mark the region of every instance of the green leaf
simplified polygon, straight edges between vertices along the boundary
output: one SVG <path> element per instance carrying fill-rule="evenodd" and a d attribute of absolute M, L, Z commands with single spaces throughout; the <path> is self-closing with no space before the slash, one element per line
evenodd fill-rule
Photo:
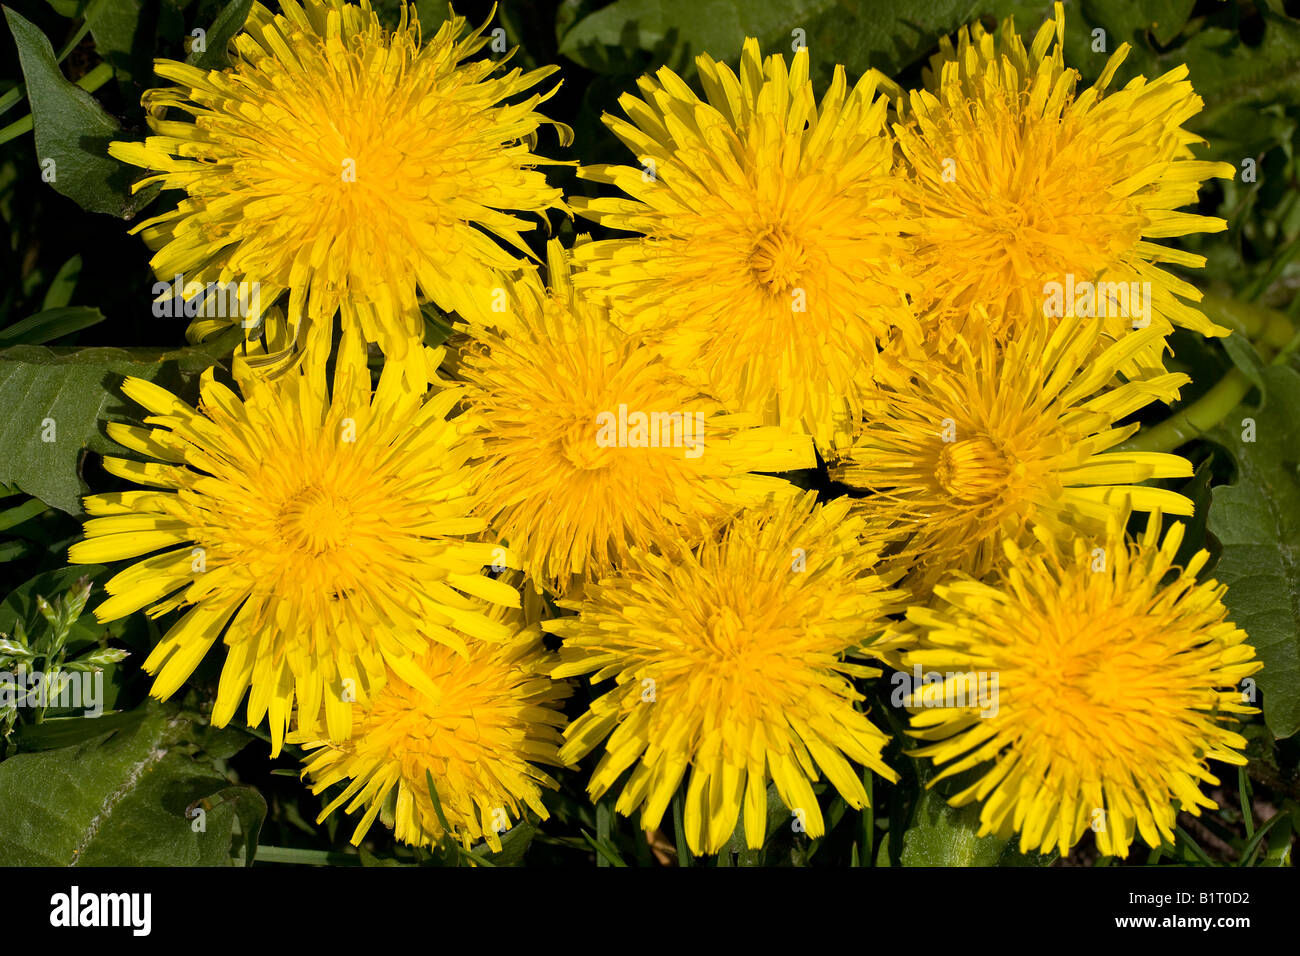
<path fill-rule="evenodd" d="M 59 749 L 104 737 L 105 734 L 131 728 L 140 723 L 145 715 L 145 708 L 138 708 L 131 711 L 104 714 L 98 717 L 84 716 L 46 719 L 43 723 L 22 724 L 14 732 L 10 740 L 22 751 L 27 752 Z"/>
<path fill-rule="evenodd" d="M 142 413 L 121 396 L 120 385 L 125 376 L 134 376 L 173 386 L 216 362 L 219 348 L 210 345 L 176 350 L 94 348 L 75 350 L 18 345 L 0 350 L 0 406 L 7 411 L 0 425 L 0 483 L 11 484 L 65 512 L 81 514 L 80 498 L 89 491 L 81 476 L 80 462 L 86 449 L 103 455 L 124 453 L 101 429 L 104 418 L 131 419 Z"/>
<path fill-rule="evenodd" d="M 340 866 L 356 866 L 365 865 L 359 854 L 309 849 L 282 847 L 271 845 L 260 845 L 257 849 L 256 861 L 264 863 L 281 863 L 299 865 Z"/>
<path fill-rule="evenodd" d="M 129 219 L 158 192 L 154 186 L 133 196 L 130 192 L 131 171 L 108 157 L 107 145 L 119 135 L 118 123 L 86 92 L 67 80 L 59 70 L 50 42 L 39 29 L 10 8 L 4 10 L 18 49 L 34 120 L 36 156 L 44 174 L 53 174 L 52 187 L 85 209 Z"/>
<path fill-rule="evenodd" d="M 62 265 L 51 282 L 42 302 L 42 311 L 47 311 L 64 307 L 69 304 L 81 272 L 82 264 L 82 259 L 80 255 L 74 255 Z"/>
<path fill-rule="evenodd" d="M 41 345 L 97 324 L 106 318 L 99 309 L 81 306 L 48 309 L 0 330 L 0 347 L 19 344 L 30 345 Z"/>
<path fill-rule="evenodd" d="M 100 740 L 58 750 L 17 754 L 0 765 L 0 865 L 12 866 L 223 866 L 241 860 L 249 863 L 267 805 L 253 788 L 232 786 L 224 776 L 185 753 L 184 739 L 190 724 L 172 708 L 150 703 L 146 715 L 136 726 Z M 203 809 L 202 828 L 198 829 L 197 809 Z"/>
<path fill-rule="evenodd" d="M 205 49 L 201 52 L 193 51 L 186 60 L 191 64 L 201 69 L 223 69 L 228 63 L 228 43 L 242 28 L 252 7 L 252 0 L 232 0 L 222 10 L 213 24 L 206 32 L 204 43 Z"/>
<path fill-rule="evenodd" d="M 1008 842 L 992 836 L 978 837 L 978 806 L 969 806 L 959 809 L 951 807 L 942 795 L 931 789 L 924 789 L 919 797 L 911 825 L 904 834 L 904 847 L 901 860 L 903 866 L 991 866 L 997 864 Z"/>
<path fill-rule="evenodd" d="M 694 72 L 693 58 L 703 52 L 734 66 L 746 36 L 758 37 L 764 53 L 791 54 L 800 29 L 814 67 L 826 78 L 835 63 L 844 64 L 852 79 L 872 66 L 892 75 L 931 51 L 939 38 L 985 13 L 999 18 L 1020 13 L 1032 31 L 1051 5 L 1027 0 L 914 0 L 901 12 L 895 0 L 868 0 L 854 5 L 838 0 L 619 0 L 579 20 L 563 37 L 559 53 L 592 70 L 605 73 L 638 72 L 661 62 L 679 71 Z"/>
<path fill-rule="evenodd" d="M 12 507 L 0 511 L 0 531 L 7 531 L 47 511 L 49 506 L 37 499 L 30 499 Z"/>
<path fill-rule="evenodd" d="M 64 567 L 38 575 L 12 589 L 0 604 L 0 634 L 13 634 L 19 622 L 29 623 L 38 616 L 37 597 L 50 599 L 69 590 L 82 578 L 94 580 L 107 569 L 102 564 Z M 75 626 L 69 637 L 74 640 L 94 635 L 78 631 Z"/>
<path fill-rule="evenodd" d="M 508 830 L 501 834 L 502 850 L 494 853 L 486 843 L 479 844 L 471 851 L 474 856 L 487 860 L 493 866 L 522 866 L 524 855 L 539 830 L 533 822 L 525 818 L 518 821 Z"/>
<path fill-rule="evenodd" d="M 72 18 L 81 16 L 89 0 L 46 0 L 49 6 L 62 17 L 67 18 Z"/>
<path fill-rule="evenodd" d="M 1300 478 L 1297 474 L 1300 448 L 1294 426 L 1300 419 L 1300 373 L 1286 366 L 1271 366 L 1262 371 L 1270 402 L 1264 409 L 1241 406 L 1206 437 L 1224 446 L 1237 462 L 1237 480 L 1232 485 L 1213 488 L 1208 527 L 1221 543 L 1222 552 L 1213 574 L 1228 588 L 1225 599 L 1232 621 L 1245 630 L 1265 667 L 1255 678 L 1263 696 L 1264 717 L 1270 729 L 1279 739 L 1300 731 Z M 1253 437 L 1245 419 L 1253 420 Z"/>
<path fill-rule="evenodd" d="M 156 24 L 157 6 L 150 16 L 144 16 L 144 0 L 92 0 L 85 12 L 85 18 L 95 42 L 96 52 L 119 74 L 126 77 L 148 78 L 151 71 L 151 61 L 154 44 L 154 30 L 150 27 Z"/>
<path fill-rule="evenodd" d="M 979 821 L 979 805 L 969 805 L 960 809 L 950 806 L 944 796 L 933 788 L 923 790 L 917 804 L 911 825 L 904 834 L 904 847 L 901 859 L 902 865 L 929 867 L 1047 866 L 1056 858 L 1035 853 L 1021 854 L 1016 848 L 1015 841 L 1000 839 L 995 836 L 978 837 Z"/>
<path fill-rule="evenodd" d="M 1194 7 L 1194 0 L 1096 0 L 1084 0 L 1081 15 L 1091 24 L 1104 25 L 1108 34 L 1107 50 L 1111 51 L 1122 42 L 1129 42 L 1138 52 L 1150 47 L 1147 37 L 1148 32 L 1161 45 L 1167 45 L 1183 30 Z M 1067 9 L 1067 23 L 1076 12 Z M 1032 33 L 1032 24 L 1018 24 L 1022 29 L 1029 28 Z"/>
<path fill-rule="evenodd" d="M 1226 351 L 1233 363 L 1260 392 L 1261 398 L 1261 408 L 1267 397 L 1263 374 L 1264 364 L 1256 348 L 1246 336 L 1234 333 L 1221 340 Z"/>

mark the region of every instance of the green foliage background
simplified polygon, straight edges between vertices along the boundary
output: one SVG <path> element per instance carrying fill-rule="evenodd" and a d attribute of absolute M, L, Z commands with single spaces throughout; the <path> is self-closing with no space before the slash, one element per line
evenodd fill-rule
<path fill-rule="evenodd" d="M 129 416 L 116 385 L 129 373 L 185 391 L 202 369 L 230 352 L 229 342 L 187 347 L 183 319 L 155 319 L 148 251 L 125 231 L 157 193 L 129 194 L 131 173 L 105 155 L 108 140 L 144 134 L 140 94 L 153 84 L 153 57 L 186 58 L 185 41 L 196 27 L 207 31 L 207 49 L 192 60 L 216 68 L 250 5 L 246 0 L 18 0 L 7 8 L 0 76 L 0 205 L 6 253 L 0 260 L 0 618 L 0 667 L 102 667 L 107 714 L 94 720 L 65 711 L 0 711 L 0 864 L 94 864 L 569 865 L 1112 865 L 1085 841 L 1067 860 L 1022 856 L 998 840 L 975 838 L 972 812 L 951 810 L 896 741 L 886 759 L 905 773 L 898 787 L 871 781 L 874 808 L 860 815 L 826 792 L 828 834 L 815 842 L 790 829 L 788 812 L 771 796 L 768 846 L 753 853 L 738 843 L 715 859 L 693 861 L 668 824 L 650 838 L 583 795 L 584 771 L 564 773 L 545 826 L 524 822 L 507 833 L 503 853 L 411 850 L 376 826 L 359 852 L 346 844 L 347 822 L 313 823 L 322 804 L 302 787 L 293 753 L 271 762 L 262 731 L 207 726 L 221 652 L 210 654 L 179 701 L 151 702 L 138 664 L 168 624 L 138 616 L 105 628 L 88 614 L 112 568 L 65 568 L 67 546 L 79 534 L 80 494 L 117 487 L 97 459 L 114 448 L 102 422 Z M 1197 819 L 1183 814 L 1177 842 L 1125 864 L 1289 865 L 1300 813 L 1300 370 L 1289 329 L 1300 326 L 1300 193 L 1296 150 L 1300 97 L 1300 3 L 1295 0 L 1073 0 L 1067 3 L 1066 59 L 1090 82 L 1109 56 L 1093 50 L 1097 28 L 1105 31 L 1105 50 L 1132 43 L 1118 82 L 1185 64 L 1207 108 L 1188 125 L 1209 141 L 1202 153 L 1256 174 L 1205 187 L 1199 211 L 1227 219 L 1229 231 L 1182 243 L 1209 258 L 1207 268 L 1187 277 L 1205 290 L 1213 317 L 1245 332 L 1221 343 L 1175 334 L 1173 364 L 1193 375 L 1183 405 L 1194 412 L 1218 401 L 1214 421 L 1176 419 L 1158 432 L 1197 466 L 1184 491 L 1198 503 L 1186 548 L 1208 547 L 1235 621 L 1248 630 L 1267 668 L 1258 677 L 1264 713 L 1247 724 L 1250 766 L 1211 793 L 1222 809 Z M 524 67 L 558 63 L 564 85 L 544 110 L 576 131 L 571 149 L 543 140 L 541 152 L 586 163 L 629 161 L 624 149 L 599 122 L 641 73 L 665 64 L 689 75 L 700 51 L 734 63 L 745 35 L 759 36 L 765 51 L 789 51 L 795 30 L 803 30 L 822 89 L 836 62 L 854 76 L 875 66 L 911 87 L 940 36 L 980 17 L 990 26 L 1009 13 L 1030 34 L 1049 15 L 1051 3 L 1022 0 L 505 0 L 494 13 Z M 902 729 L 884 681 L 869 690 L 873 711 L 901 740 Z M 428 0 L 419 11 L 428 32 L 446 17 L 446 9 Z M 476 24 L 493 14 L 489 3 L 456 5 Z M 569 193 L 589 190 L 562 167 L 555 179 Z M 551 227 L 568 242 L 575 224 L 556 218 Z M 57 182 L 44 182 L 42 161 L 56 160 Z M 40 440 L 46 418 L 57 424 L 56 441 Z M 395 21 L 395 1 L 374 4 Z M 1168 412 L 1158 407 L 1144 413 L 1153 423 Z"/>

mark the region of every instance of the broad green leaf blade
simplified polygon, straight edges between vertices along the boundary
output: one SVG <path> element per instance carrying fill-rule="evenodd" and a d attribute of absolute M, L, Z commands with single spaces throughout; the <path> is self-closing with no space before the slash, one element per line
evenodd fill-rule
<path fill-rule="evenodd" d="M 206 346 L 176 350 L 90 348 L 73 351 L 34 346 L 16 346 L 0 349 L 0 406 L 7 412 L 0 422 L 0 483 L 10 484 L 58 509 L 74 514 L 81 514 L 80 498 L 89 491 L 81 476 L 80 461 L 86 449 L 101 454 L 120 454 L 124 451 L 107 437 L 102 424 L 105 419 L 134 420 L 142 413 L 122 396 L 119 388 L 125 376 L 134 376 L 172 386 L 215 362 L 214 351 Z"/>
<path fill-rule="evenodd" d="M 150 78 L 152 56 L 155 43 L 154 28 L 158 14 L 157 8 L 146 14 L 144 0 L 92 0 L 85 12 L 86 22 L 94 39 L 96 51 L 122 77 Z"/>
<path fill-rule="evenodd" d="M 979 867 L 984 866 L 1047 866 L 1056 859 L 1055 855 L 1047 856 L 1036 853 L 1022 854 L 1018 851 L 1015 838 L 1004 840 L 991 835 L 979 837 L 979 808 L 977 804 L 958 809 L 949 805 L 943 795 L 933 789 L 923 789 L 910 826 L 904 835 L 904 846 L 900 861 L 905 866 Z"/>
<path fill-rule="evenodd" d="M 39 29 L 10 8 L 4 10 L 18 49 L 34 120 L 36 160 L 41 167 L 43 178 L 57 191 L 78 203 L 84 209 L 130 219 L 158 190 L 151 189 L 130 195 L 131 171 L 108 156 L 108 145 L 119 133 L 118 123 L 86 92 L 67 80 L 59 69 L 50 42 Z"/>
<path fill-rule="evenodd" d="M 98 717 L 81 716 L 47 719 L 41 723 L 24 724 L 15 729 L 10 740 L 23 752 L 51 750 L 84 743 L 102 737 L 107 733 L 131 728 L 143 721 L 146 712 L 142 707 L 135 710 L 111 714 L 106 713 Z"/>
<path fill-rule="evenodd" d="M 197 866 L 225 866 L 241 858 L 249 863 L 266 807 L 259 793 L 248 787 L 233 787 L 221 773 L 185 754 L 182 744 L 190 725 L 174 709 L 149 703 L 145 717 L 133 728 L 122 729 L 105 739 L 63 749 L 14 755 L 0 764 L 0 855 L 0 865 L 15 866 Z"/>
<path fill-rule="evenodd" d="M 1232 621 L 1245 630 L 1265 667 L 1255 678 L 1263 696 L 1264 717 L 1271 731 L 1279 738 L 1290 736 L 1300 729 L 1300 477 L 1297 473 L 1300 451 L 1295 424 L 1300 421 L 1300 373 L 1281 365 L 1262 370 L 1269 401 L 1263 410 L 1242 406 L 1206 436 L 1228 449 L 1238 466 L 1236 483 L 1213 489 L 1208 525 L 1223 547 L 1213 575 L 1228 588 L 1225 598 Z"/>
<path fill-rule="evenodd" d="M 997 864 L 1008 842 L 992 836 L 978 837 L 978 806 L 970 806 L 959 809 L 951 807 L 942 795 L 931 789 L 923 789 L 918 801 L 911 826 L 906 830 L 901 861 L 903 866 L 991 866 Z"/>

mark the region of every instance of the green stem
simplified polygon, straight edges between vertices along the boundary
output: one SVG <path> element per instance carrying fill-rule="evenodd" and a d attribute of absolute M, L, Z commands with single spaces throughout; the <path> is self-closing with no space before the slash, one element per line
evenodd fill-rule
<path fill-rule="evenodd" d="M 867 805 L 862 813 L 860 821 L 862 842 L 865 859 L 862 865 L 867 866 L 874 866 L 874 834 L 875 826 L 873 801 L 874 797 L 873 791 L 874 775 L 870 769 L 863 768 L 863 783 L 867 798 Z"/>
<path fill-rule="evenodd" d="M 1115 450 L 1150 452 L 1169 452 L 1198 437 L 1222 422 L 1242 401 L 1252 388 L 1252 382 L 1235 366 L 1216 384 L 1197 400 L 1173 413 L 1170 417 L 1154 425 L 1145 427 Z M 1278 365 L 1300 345 L 1300 335 L 1284 313 L 1252 304 L 1206 295 L 1201 302 L 1204 312 L 1214 321 L 1234 329 L 1233 333 L 1248 337 L 1255 344 L 1264 360 Z"/>
<path fill-rule="evenodd" d="M 1211 320 L 1228 327 L 1265 349 L 1274 351 L 1284 348 L 1292 338 L 1296 331 L 1287 315 L 1277 310 L 1249 302 L 1206 294 L 1201 301 L 1201 308 Z"/>
<path fill-rule="evenodd" d="M 1119 446 L 1116 450 L 1148 452 L 1170 452 L 1201 435 L 1218 424 L 1241 402 L 1252 386 L 1250 381 L 1240 370 L 1233 368 L 1211 389 L 1193 403 L 1179 410 L 1168 418 L 1154 425 L 1142 429 L 1132 438 Z"/>
<path fill-rule="evenodd" d="M 283 847 L 267 845 L 258 845 L 254 860 L 261 863 L 280 863 L 337 866 L 359 866 L 361 862 L 359 855 L 355 855 L 329 851 Z"/>

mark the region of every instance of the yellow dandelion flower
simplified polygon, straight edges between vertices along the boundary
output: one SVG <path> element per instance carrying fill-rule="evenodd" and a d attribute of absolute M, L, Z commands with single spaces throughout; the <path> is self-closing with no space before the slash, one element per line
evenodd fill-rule
<path fill-rule="evenodd" d="M 512 311 L 502 319 L 513 332 L 483 332 L 462 351 L 458 373 L 467 384 L 465 408 L 475 425 L 475 487 L 479 494 L 478 512 L 516 553 L 531 578 L 554 591 L 565 592 L 573 581 L 593 580 L 623 561 L 632 547 L 647 548 L 673 534 L 698 541 L 741 508 L 798 492 L 788 481 L 760 473 L 815 467 L 811 441 L 759 423 L 756 415 L 731 414 L 659 356 L 613 326 L 603 308 L 572 287 L 568 255 L 557 241 L 548 245 L 549 291 L 535 272 L 524 272 L 513 285 Z"/>
<path fill-rule="evenodd" d="M 1209 177 L 1232 178 L 1232 165 L 1196 160 L 1190 146 L 1201 140 L 1181 127 L 1203 107 L 1181 65 L 1152 82 L 1140 77 L 1119 90 L 1106 91 L 1130 48 L 1126 42 L 1114 52 L 1094 87 L 1077 93 L 1078 72 L 1063 63 L 1064 11 L 1058 2 L 1054 19 L 1041 28 L 1028 51 L 1009 18 L 995 35 L 976 25 L 960 30 L 955 47 L 946 37 L 925 76 L 926 88 L 897 101 L 904 120 L 894 128 L 911 177 L 904 194 L 916 244 L 915 265 L 932 323 L 927 330 L 943 347 L 977 315 L 995 320 L 994 332 L 1005 334 L 1030 313 L 1106 317 L 1107 334 L 1114 339 L 1134 324 L 1152 324 L 1167 332 L 1176 324 L 1209 335 L 1227 335 L 1193 306 L 1201 293 L 1163 266 L 1202 267 L 1205 259 L 1152 241 L 1227 228 L 1224 220 L 1176 210 L 1196 202 L 1199 185 Z M 1159 350 L 1138 358 L 1150 366 L 1160 363 Z"/>
<path fill-rule="evenodd" d="M 417 295 L 422 294 L 443 309 L 473 312 L 495 285 L 497 270 L 517 268 L 521 260 L 505 246 L 528 253 L 519 232 L 532 227 L 515 216 L 563 208 L 560 191 L 549 186 L 528 146 L 544 118 L 533 110 L 544 95 L 510 103 L 558 68 L 497 74 L 499 63 L 466 60 L 486 44 L 482 26 L 463 37 L 465 19 L 449 18 L 430 42 L 423 44 L 418 20 L 404 3 L 396 31 L 383 28 L 367 0 L 358 5 L 337 0 L 285 0 L 280 15 L 255 2 L 243 31 L 231 44 L 231 66 L 219 72 L 159 59 L 155 72 L 178 85 L 145 92 L 152 134 L 142 143 L 114 143 L 111 155 L 153 172 L 135 188 L 155 181 L 188 194 L 178 207 L 136 226 L 155 253 L 151 265 L 163 280 L 180 273 L 193 282 L 256 281 L 264 307 L 286 296 L 288 317 L 295 330 L 307 319 L 311 329 L 298 341 L 327 348 L 332 319 L 339 308 L 345 324 L 399 357 L 423 335 Z M 223 323 L 208 319 L 192 327 L 193 336 L 209 334 Z M 194 116 L 192 121 L 163 118 L 169 108 Z"/>
<path fill-rule="evenodd" d="M 943 767 L 936 780 L 966 771 L 979 778 L 950 799 L 957 806 L 981 800 L 980 835 L 1020 833 L 1020 851 L 1067 852 L 1091 828 L 1101 853 L 1125 857 L 1136 831 L 1150 847 L 1173 841 L 1176 811 L 1216 807 L 1200 790 L 1200 782 L 1219 783 L 1206 767 L 1207 758 L 1242 766 L 1246 739 L 1224 726 L 1236 714 L 1254 713 L 1237 684 L 1261 668 L 1245 633 L 1227 620 L 1221 584 L 1195 580 L 1209 556 L 1202 549 L 1182 569 L 1173 565 L 1185 525 L 1174 523 L 1160 541 L 1160 516 L 1152 515 L 1141 538 L 1127 543 L 1121 517 L 1113 519 L 1105 538 L 1075 537 L 1070 544 L 1022 550 L 1008 542 L 1005 567 L 991 584 L 962 580 L 937 587 L 938 608 L 909 611 L 924 647 L 908 654 L 909 663 L 944 678 L 912 695 L 914 733 L 928 743 L 916 752 Z M 979 676 L 993 688 L 996 706 L 977 710 L 963 693 Z"/>
<path fill-rule="evenodd" d="M 717 852 L 731 836 L 742 813 L 747 846 L 761 848 L 765 836 L 768 780 L 811 838 L 824 833 L 824 823 L 812 785 L 821 772 L 852 807 L 863 808 L 869 801 L 854 762 L 891 780 L 898 778 L 880 757 L 888 739 L 856 705 L 863 699 L 849 681 L 880 672 L 845 659 L 878 634 L 903 596 L 872 570 L 875 556 L 859 544 L 866 522 L 849 514 L 847 498 L 818 507 L 811 493 L 773 507 L 746 511 L 718 537 L 675 559 L 636 550 L 616 573 L 589 588 L 575 616 L 556 618 L 542 626 L 563 638 L 562 664 L 553 671 L 555 678 L 595 672 L 592 681 L 615 677 L 618 687 L 600 697 L 566 731 L 562 759 L 576 761 L 609 737 L 587 790 L 597 800 L 633 766 L 615 806 L 625 816 L 641 807 L 641 827 L 654 829 L 690 767 L 684 810 L 685 839 L 693 852 Z"/>
<path fill-rule="evenodd" d="M 919 334 L 903 291 L 912 288 L 899 265 L 904 247 L 898 235 L 900 210 L 883 97 L 876 97 L 875 80 L 865 78 L 849 89 L 841 66 L 820 105 L 814 95 L 807 50 L 797 52 L 788 68 L 782 56 L 761 57 L 757 40 L 745 42 L 738 76 L 706 55 L 696 59 L 706 96 L 703 100 L 667 67 L 638 81 L 644 100 L 628 94 L 619 99 L 631 122 L 608 116 L 604 120 L 644 166 L 595 166 L 579 169 L 580 176 L 618 186 L 629 198 L 571 199 L 572 209 L 609 227 L 640 233 L 637 237 L 595 242 L 574 252 L 583 269 L 574 282 L 608 298 L 618 321 L 660 349 L 675 366 L 694 371 L 731 410 L 767 411 L 774 402 L 784 424 L 808 426 L 823 442 L 846 401 L 851 409 L 863 366 L 895 332 Z"/>
<path fill-rule="evenodd" d="M 309 750 L 303 775 L 312 778 L 311 792 L 319 794 L 338 783 L 347 783 L 318 816 L 318 824 L 344 804 L 347 814 L 366 808 L 350 840 L 358 845 L 377 816 L 394 829 L 397 840 L 411 845 L 435 846 L 448 835 L 467 847 L 483 839 L 493 851 L 501 851 L 501 836 L 522 818 L 525 806 L 546 820 L 541 788 L 556 789 L 557 783 L 536 765 L 559 766 L 558 748 L 565 719 L 559 705 L 570 688 L 546 675 L 552 655 L 544 650 L 537 627 L 520 629 L 504 646 L 473 642 L 466 656 L 439 645 L 431 646 L 418 664 L 433 690 L 419 689 L 394 672 L 357 723 L 350 740 L 333 743 L 296 732 L 288 738 Z M 428 789 L 430 776 L 450 833 L 444 830 Z"/>
<path fill-rule="evenodd" d="M 101 563 L 151 554 L 105 584 L 110 597 L 94 612 L 101 621 L 115 620 L 148 606 L 151 617 L 188 606 L 142 665 L 155 678 L 151 695 L 164 700 L 177 690 L 219 637 L 228 648 L 212 717 L 215 726 L 225 726 L 249 687 L 247 720 L 254 727 L 269 714 L 273 752 L 278 752 L 296 700 L 296 726 L 314 731 L 323 707 L 328 735 L 337 740 L 350 735 L 353 700 L 363 706 L 391 669 L 416 687 L 429 685 L 415 662 L 431 641 L 464 652 L 467 637 L 504 641 L 509 629 L 485 616 L 470 596 L 518 606 L 518 591 L 481 575 L 482 567 L 507 552 L 466 537 L 482 533 L 485 522 L 473 516 L 462 431 L 444 418 L 459 396 L 453 387 L 432 394 L 410 388 L 412 379 L 429 381 L 440 355 L 432 350 L 410 351 L 406 361 L 388 360 L 373 395 L 364 346 L 354 332 L 343 335 L 330 395 L 322 371 L 303 365 L 270 385 L 235 362 L 242 398 L 205 371 L 198 411 L 151 382 L 129 377 L 122 391 L 150 413 L 143 428 L 110 422 L 109 437 L 151 461 L 105 457 L 106 471 L 150 489 L 87 496 L 86 539 L 70 548 L 73 563 Z"/>
<path fill-rule="evenodd" d="M 1115 424 L 1154 400 L 1170 401 L 1188 377 L 1170 372 L 1116 382 L 1116 372 L 1141 351 L 1159 347 L 1161 333 L 1153 327 L 1131 332 L 1099 351 L 1100 320 L 1067 319 L 1057 323 L 1037 315 L 1013 341 L 1000 348 L 989 335 L 956 340 L 954 362 L 911 359 L 902 363 L 903 375 L 882 377 L 865 419 L 830 470 L 831 477 L 871 493 L 859 506 L 896 529 L 906 543 L 901 555 L 924 581 L 949 568 L 983 575 L 998 558 L 1002 539 L 1021 540 L 1033 526 L 1064 535 L 1072 528 L 1104 530 L 1108 515 L 1124 507 L 1190 515 L 1192 502 L 1174 492 L 1138 484 L 1152 478 L 1190 477 L 1191 465 L 1180 456 L 1158 453 L 1108 451 L 1138 430 L 1138 424 Z"/>

